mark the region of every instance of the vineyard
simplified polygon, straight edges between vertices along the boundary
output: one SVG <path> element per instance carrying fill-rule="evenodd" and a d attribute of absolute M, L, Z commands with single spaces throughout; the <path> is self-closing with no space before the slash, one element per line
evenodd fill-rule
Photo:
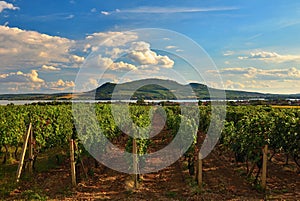
<path fill-rule="evenodd" d="M 262 199 L 266 198 L 291 199 L 300 199 L 299 179 L 300 165 L 300 110 L 296 108 L 287 108 L 263 106 L 227 106 L 226 120 L 219 123 L 224 124 L 218 143 L 211 154 L 202 160 L 198 155 L 201 145 L 205 142 L 212 117 L 212 107 L 206 106 L 187 106 L 184 110 L 179 106 L 167 106 L 129 105 L 129 116 L 113 115 L 111 104 L 93 104 L 94 111 L 86 111 L 73 117 L 72 104 L 64 103 L 16 105 L 0 106 L 0 157 L 2 165 L 0 165 L 0 199 L 99 199 L 176 200 L 229 199 Z M 143 174 L 143 168 L 147 161 L 145 154 L 157 152 L 172 142 L 176 138 L 180 143 L 174 144 L 174 150 L 185 154 L 180 159 L 166 168 L 155 173 Z M 131 175 L 111 170 L 95 160 L 95 155 L 89 153 L 104 153 L 111 149 L 108 142 L 110 142 L 126 153 L 135 153 L 137 158 L 117 156 L 120 167 L 126 167 L 130 171 L 135 170 L 142 173 L 135 175 Z M 25 136 L 31 123 L 31 129 L 32 139 L 28 141 L 33 151 L 32 156 L 26 155 L 20 180 L 16 183 L 16 173 Z M 72 183 L 70 165 L 72 158 L 70 154 L 70 141 L 74 151 L 74 165 L 76 177 Z M 264 155 L 268 163 L 267 170 L 266 187 L 263 183 Z M 290 179 L 283 190 L 282 183 L 281 174 Z M 52 175 L 61 175 L 54 177 L 48 184 L 43 184 L 41 180 L 45 180 Z M 79 118 L 92 115 L 88 112 L 95 112 L 96 119 Z M 93 126 L 85 127 L 93 121 L 99 128 Z M 223 179 L 221 184 L 216 181 L 216 177 Z M 105 138 L 101 135 L 95 135 L 100 129 Z M 113 177 L 114 184 L 106 180 Z M 122 109 L 114 112 L 123 113 Z M 41 189 L 36 186 L 47 186 Z M 156 130 L 158 135 L 152 136 Z M 185 144 L 191 144 L 187 149 Z M 56 185 L 63 189 L 56 189 Z M 34 169 L 28 173 L 29 168 Z M 127 135 L 130 131 L 131 136 Z"/>

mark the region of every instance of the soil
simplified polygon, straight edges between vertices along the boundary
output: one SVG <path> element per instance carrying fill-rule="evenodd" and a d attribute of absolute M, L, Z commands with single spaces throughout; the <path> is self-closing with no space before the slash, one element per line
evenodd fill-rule
<path fill-rule="evenodd" d="M 203 161 L 203 186 L 201 190 L 198 187 L 193 176 L 189 175 L 186 161 L 183 157 L 171 165 L 157 172 L 141 175 L 138 188 L 134 189 L 133 175 L 118 172 L 111 169 L 107 168 L 100 164 L 96 168 L 93 159 L 87 157 L 83 161 L 85 170 L 89 176 L 86 179 L 82 169 L 79 168 L 79 179 L 77 187 L 72 188 L 68 158 L 59 168 L 37 174 L 31 182 L 22 181 L 19 188 L 12 192 L 6 199 L 11 200 L 20 199 L 23 192 L 29 189 L 34 189 L 42 191 L 41 194 L 47 195 L 47 199 L 60 200 L 156 200 L 245 200 L 300 200 L 300 176 L 295 164 L 291 161 L 286 165 L 282 154 L 275 155 L 271 162 L 268 163 L 267 187 L 265 193 L 260 189 L 258 185 L 253 185 L 251 181 L 247 180 L 245 174 L 246 170 L 244 164 L 234 162 L 233 157 L 230 153 L 226 153 L 217 146 Z M 158 150 L 167 145 L 173 139 L 165 127 L 159 134 L 155 136 L 149 150 L 151 152 Z M 156 121 L 163 121 L 158 116 Z M 120 144 L 124 145 L 124 141 L 120 140 Z"/>

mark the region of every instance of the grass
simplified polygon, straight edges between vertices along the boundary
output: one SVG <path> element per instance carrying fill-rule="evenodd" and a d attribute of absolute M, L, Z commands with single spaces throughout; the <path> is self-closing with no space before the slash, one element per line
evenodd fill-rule
<path fill-rule="evenodd" d="M 47 200 L 47 196 L 40 195 L 40 193 L 36 192 L 33 190 L 26 190 L 22 192 L 21 195 L 21 196 L 27 200 L 38 200 L 42 201 Z"/>
<path fill-rule="evenodd" d="M 33 200 L 47 200 L 47 197 L 42 186 L 33 185 L 29 186 L 24 186 L 25 183 L 30 183 L 34 178 L 29 175 L 27 168 L 23 169 L 19 184 L 16 181 L 16 174 L 18 166 L 17 160 L 12 164 L 9 163 L 5 164 L 0 163 L 0 198 L 11 198 L 13 192 L 18 191 L 17 195 L 18 199 Z M 45 153 L 39 155 L 36 162 L 36 169 L 34 175 L 42 172 L 46 172 L 50 170 L 58 167 L 56 156 L 58 155 L 62 161 L 66 159 L 66 154 L 62 152 L 62 148 L 54 148 L 56 149 L 49 150 Z M 3 159 L 3 153 L 0 157 L 0 161 L 4 160 Z M 64 192 L 69 192 L 68 189 L 61 189 L 66 191 Z M 19 191 L 19 189 L 22 189 L 22 191 Z"/>
<path fill-rule="evenodd" d="M 16 177 L 17 165 L 15 164 L 1 164 L 0 167 L 0 197 L 2 197 L 9 196 L 10 192 L 17 188 Z"/>
<path fill-rule="evenodd" d="M 169 191 L 165 193 L 166 197 L 171 198 L 176 198 L 177 197 L 177 193 L 173 191 Z"/>

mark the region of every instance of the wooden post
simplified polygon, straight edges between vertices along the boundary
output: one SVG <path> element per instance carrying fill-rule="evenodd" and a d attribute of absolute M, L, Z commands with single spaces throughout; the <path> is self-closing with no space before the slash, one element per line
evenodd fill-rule
<path fill-rule="evenodd" d="M 26 152 L 26 150 L 28 142 L 29 136 L 31 132 L 31 129 L 32 125 L 30 122 L 29 127 L 27 132 L 27 136 L 26 134 L 24 142 L 22 149 L 22 152 L 20 158 L 19 164 L 17 172 L 17 182 L 19 182 L 19 179 L 21 175 L 23 165 Z"/>
<path fill-rule="evenodd" d="M 201 190 L 203 182 L 202 180 L 203 180 L 202 170 L 204 168 L 202 167 L 203 163 L 202 165 L 202 160 L 200 156 L 200 153 L 198 159 L 197 177 L 198 185 Z"/>
<path fill-rule="evenodd" d="M 137 175 L 138 168 L 137 153 L 137 145 L 136 140 L 137 139 L 133 138 L 133 162 L 134 178 L 134 188 L 138 188 L 138 173 Z"/>
<path fill-rule="evenodd" d="M 267 160 L 268 145 L 265 145 L 263 149 L 263 157 L 262 172 L 262 181 L 261 185 L 263 189 L 266 189 L 266 185 L 267 169 L 267 162 L 268 158 Z"/>
<path fill-rule="evenodd" d="M 32 175 L 33 161 L 33 133 L 31 129 L 29 140 L 29 174 Z"/>
<path fill-rule="evenodd" d="M 75 186 L 76 186 L 76 175 L 75 166 L 74 151 L 74 143 L 73 139 L 70 139 L 70 159 L 71 171 L 72 185 Z"/>

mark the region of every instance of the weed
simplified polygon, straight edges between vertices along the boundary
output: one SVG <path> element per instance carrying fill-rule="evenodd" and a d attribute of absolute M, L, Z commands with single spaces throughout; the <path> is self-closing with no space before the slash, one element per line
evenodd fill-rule
<path fill-rule="evenodd" d="M 39 200 L 44 201 L 44 200 L 46 201 L 47 199 L 47 197 L 46 196 L 42 196 L 38 193 L 37 193 L 32 190 L 27 190 L 21 193 L 23 194 L 20 195 L 23 195 L 21 196 L 28 200 Z"/>
<path fill-rule="evenodd" d="M 168 193 L 167 191 L 165 195 L 169 198 L 173 198 L 177 197 L 177 193 L 173 191 L 168 191 Z"/>

